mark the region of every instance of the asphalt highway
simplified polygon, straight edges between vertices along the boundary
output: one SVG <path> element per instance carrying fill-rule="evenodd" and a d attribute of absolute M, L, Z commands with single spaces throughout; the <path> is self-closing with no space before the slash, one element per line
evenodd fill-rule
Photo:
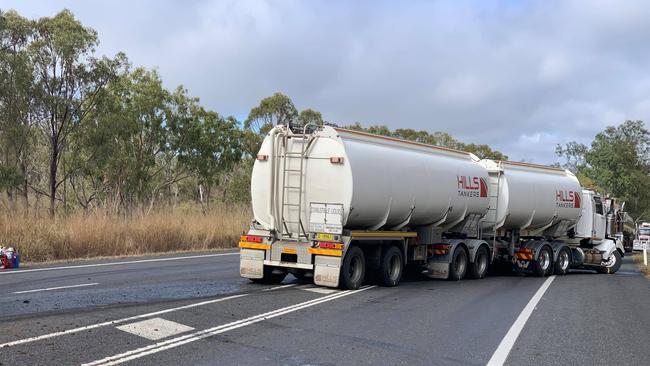
<path fill-rule="evenodd" d="M 318 287 L 287 277 L 283 284 L 275 286 L 257 285 L 238 276 L 238 252 L 224 252 L 168 257 L 151 257 L 36 267 L 0 272 L 0 365 L 109 365 L 120 364 L 143 365 L 179 364 L 206 365 L 482 365 L 489 364 L 526 365 L 641 365 L 650 363 L 650 281 L 637 271 L 628 255 L 618 274 L 606 275 L 577 270 L 565 276 L 540 278 L 512 275 L 456 282 L 411 278 L 393 289 L 369 285 L 357 291 L 343 291 Z"/>

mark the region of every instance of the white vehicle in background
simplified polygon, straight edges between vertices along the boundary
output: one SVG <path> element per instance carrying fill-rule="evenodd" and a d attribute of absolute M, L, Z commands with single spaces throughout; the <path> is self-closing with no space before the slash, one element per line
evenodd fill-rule
<path fill-rule="evenodd" d="M 637 238 L 633 244 L 633 251 L 641 251 L 645 248 L 650 250 L 650 223 L 644 222 L 638 226 L 637 233 Z"/>
<path fill-rule="evenodd" d="M 553 167 L 478 158 L 470 153 L 339 128 L 310 126 L 300 127 L 278 125 L 271 130 L 263 141 L 252 172 L 251 192 L 254 217 L 249 232 L 240 239 L 240 275 L 256 282 L 279 283 L 290 273 L 299 278 L 310 277 L 317 285 L 358 289 L 366 278 L 373 278 L 385 286 L 397 286 L 405 269 L 428 272 L 429 277 L 454 280 L 485 277 L 489 265 L 497 263 L 514 270 L 541 276 L 566 273 L 571 268 L 592 269 L 602 273 L 615 273 L 620 266 L 624 250 L 621 242 L 615 239 L 610 214 L 597 192 L 582 189 L 576 177 L 571 172 Z"/>

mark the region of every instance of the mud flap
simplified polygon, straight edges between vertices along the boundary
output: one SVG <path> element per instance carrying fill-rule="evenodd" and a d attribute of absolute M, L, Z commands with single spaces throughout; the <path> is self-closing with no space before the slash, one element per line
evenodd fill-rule
<path fill-rule="evenodd" d="M 331 287 L 336 287 L 339 285 L 339 281 L 341 257 L 315 256 L 314 281 L 316 285 Z"/>
<path fill-rule="evenodd" d="M 263 272 L 265 251 L 263 250 L 241 249 L 240 256 L 240 274 L 242 277 L 254 279 L 260 279 L 264 276 Z"/>
<path fill-rule="evenodd" d="M 440 279 L 447 279 L 449 276 L 449 263 L 445 262 L 429 262 L 427 267 L 428 271 L 427 275 L 429 278 Z"/>
<path fill-rule="evenodd" d="M 517 259 L 515 263 L 516 264 L 515 268 L 518 270 L 523 271 L 528 271 L 532 270 L 531 262 L 532 264 L 533 262 L 534 261 L 529 261 Z"/>

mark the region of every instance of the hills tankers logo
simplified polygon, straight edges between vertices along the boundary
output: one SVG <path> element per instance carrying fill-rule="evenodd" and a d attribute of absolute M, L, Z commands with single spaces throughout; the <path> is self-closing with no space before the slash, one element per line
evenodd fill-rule
<path fill-rule="evenodd" d="M 473 176 L 457 176 L 458 186 L 458 195 L 461 197 L 488 197 L 488 191 L 487 184 L 484 178 Z"/>
<path fill-rule="evenodd" d="M 579 192 L 563 190 L 556 190 L 556 206 L 563 208 L 581 208 L 581 196 Z"/>

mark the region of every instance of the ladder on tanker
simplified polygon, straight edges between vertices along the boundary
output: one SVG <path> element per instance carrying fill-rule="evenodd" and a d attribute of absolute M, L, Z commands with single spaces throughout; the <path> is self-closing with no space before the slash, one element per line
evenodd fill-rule
<path fill-rule="evenodd" d="M 286 240 L 298 240 L 301 238 L 308 238 L 308 234 L 305 228 L 301 215 L 303 191 L 303 185 L 305 174 L 305 161 L 308 148 L 314 138 L 311 134 L 307 134 L 303 129 L 303 134 L 294 134 L 290 136 L 288 132 L 284 135 L 282 143 L 284 149 L 284 153 L 282 165 L 282 180 L 281 203 L 280 216 L 281 230 L 281 239 Z M 295 142 L 301 143 L 300 152 L 294 152 L 292 148 Z M 297 226 L 298 234 L 295 238 L 290 229 L 292 225 Z M 286 218 L 293 215 L 287 214 L 287 210 L 293 210 L 297 219 L 291 220 L 293 217 Z M 295 159 L 299 159 L 298 169 L 292 163 Z M 298 180 L 297 184 L 294 179 Z M 290 139 L 292 143 L 290 147 Z M 297 194 L 297 201 L 295 197 Z"/>

